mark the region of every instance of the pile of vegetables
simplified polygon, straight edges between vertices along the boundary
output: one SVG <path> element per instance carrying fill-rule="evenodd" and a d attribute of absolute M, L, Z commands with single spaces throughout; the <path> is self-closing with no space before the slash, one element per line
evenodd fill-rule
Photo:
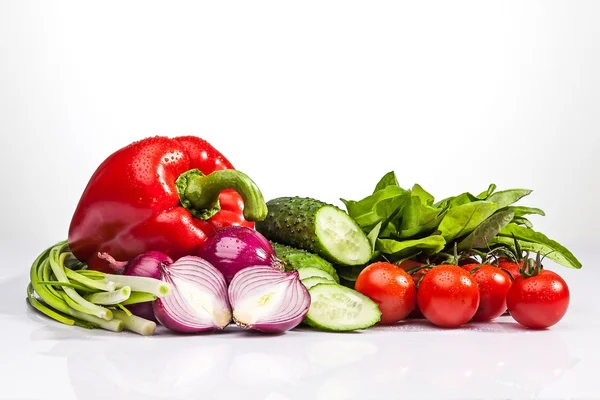
<path fill-rule="evenodd" d="M 471 320 L 488 321 L 508 312 L 520 323 L 531 328 L 543 328 L 555 324 L 565 315 L 569 301 L 568 287 L 559 275 L 543 268 L 541 254 L 566 267 L 582 268 L 575 256 L 557 242 L 534 230 L 526 215 L 545 215 L 541 209 L 514 205 L 532 191 L 523 189 L 497 191 L 494 184 L 478 195 L 465 193 L 438 201 L 418 184 L 407 190 L 400 187 L 393 172 L 384 175 L 372 194 L 359 201 L 343 200 L 347 211 L 312 198 L 282 197 L 265 202 L 257 185 L 207 142 L 195 136 L 173 138 L 156 137 L 140 140 L 113 153 L 99 166 L 88 183 L 71 220 L 68 239 L 46 250 L 33 262 L 27 294 L 32 307 L 58 322 L 88 328 L 101 328 L 117 332 L 126 329 L 146 336 L 155 333 L 157 323 L 174 332 L 193 333 L 221 330 L 233 323 L 245 329 L 269 333 L 282 333 L 303 324 L 323 331 L 350 331 L 417 317 L 442 327 L 457 327 Z"/>

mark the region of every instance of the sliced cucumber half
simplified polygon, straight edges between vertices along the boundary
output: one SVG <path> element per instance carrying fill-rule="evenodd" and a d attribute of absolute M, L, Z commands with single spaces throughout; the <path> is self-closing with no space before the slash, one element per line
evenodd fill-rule
<path fill-rule="evenodd" d="M 356 265 L 368 263 L 372 255 L 372 250 L 370 242 L 357 224 L 343 211 L 335 207 L 330 206 L 326 206 L 319 209 L 315 217 L 315 225 L 316 235 L 322 246 L 330 255 L 335 260 L 340 264 L 349 265 Z"/>
<path fill-rule="evenodd" d="M 332 283 L 319 283 L 309 289 L 311 297 L 311 305 L 304 321 L 311 326 L 325 330 L 336 331 L 349 331 L 368 328 L 380 321 L 381 313 L 377 304 L 367 297 L 356 291 L 343 286 Z"/>

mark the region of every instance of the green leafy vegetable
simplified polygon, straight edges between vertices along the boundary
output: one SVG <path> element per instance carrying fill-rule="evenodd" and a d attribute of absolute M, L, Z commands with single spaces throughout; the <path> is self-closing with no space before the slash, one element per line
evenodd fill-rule
<path fill-rule="evenodd" d="M 513 221 L 512 222 L 518 225 L 522 225 L 528 228 L 533 228 L 533 224 L 526 218 L 524 217 L 514 217 Z"/>
<path fill-rule="evenodd" d="M 485 200 L 495 191 L 497 187 L 494 183 L 490 184 L 487 190 L 483 192 L 476 196 L 478 199 Z"/>
<path fill-rule="evenodd" d="M 528 228 L 511 223 L 504 228 L 495 239 L 495 242 L 510 245 L 514 244 L 513 236 L 518 240 L 522 250 L 535 252 L 539 251 L 548 258 L 564 266 L 579 269 L 582 265 L 578 259 L 565 247 L 541 233 Z"/>
<path fill-rule="evenodd" d="M 378 223 L 386 220 L 396 212 L 402 206 L 409 196 L 409 192 L 397 186 L 388 186 L 359 201 L 346 200 L 340 199 L 345 205 L 349 214 L 359 225 L 367 233 L 371 231 Z"/>
<path fill-rule="evenodd" d="M 402 257 L 415 251 L 422 250 L 424 254 L 434 254 L 444 249 L 446 242 L 442 236 L 438 235 L 433 235 L 419 239 L 400 241 L 389 239 L 377 239 L 377 249 L 385 254 L 392 254 L 398 257 Z"/>
<path fill-rule="evenodd" d="M 488 201 L 477 201 L 450 208 L 440 223 L 438 230 L 447 242 L 467 234 L 472 231 L 496 211 L 498 207 L 496 204 Z"/>
<path fill-rule="evenodd" d="M 489 196 L 486 200 L 497 204 L 499 209 L 506 207 L 516 202 L 520 199 L 530 194 L 532 191 L 528 189 L 510 189 L 496 192 Z"/>
<path fill-rule="evenodd" d="M 411 190 L 412 196 L 416 196 L 420 199 L 422 204 L 428 205 L 432 205 L 434 201 L 434 196 L 429 193 L 422 188 L 419 184 L 414 184 Z"/>
<path fill-rule="evenodd" d="M 512 210 L 508 209 L 506 210 L 502 210 L 497 212 L 488 218 L 482 223 L 457 245 L 457 251 L 469 250 L 479 248 L 486 248 L 497 234 L 513 220 L 514 214 Z"/>
<path fill-rule="evenodd" d="M 394 171 L 389 172 L 383 176 L 377 184 L 373 193 L 374 193 L 385 188 L 389 186 L 395 186 L 399 187 L 399 183 L 398 182 Z"/>
<path fill-rule="evenodd" d="M 522 217 L 526 215 L 538 215 L 545 216 L 545 215 L 544 211 L 538 208 L 527 207 L 521 206 L 511 206 L 513 207 L 509 207 L 514 211 L 515 217 Z"/>

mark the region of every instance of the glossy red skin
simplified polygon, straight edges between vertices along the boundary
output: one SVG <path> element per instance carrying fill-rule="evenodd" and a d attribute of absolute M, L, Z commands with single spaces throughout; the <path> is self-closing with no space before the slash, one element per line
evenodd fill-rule
<path fill-rule="evenodd" d="M 533 329 L 544 329 L 554 325 L 560 321 L 566 313 L 570 302 L 570 294 L 569 289 L 564 279 L 554 272 L 546 270 L 542 270 L 541 274 L 530 277 L 521 277 L 514 281 L 507 294 L 507 302 L 508 310 L 513 318 L 520 324 Z"/>
<path fill-rule="evenodd" d="M 180 205 L 175 183 L 180 174 L 194 168 L 208 174 L 216 170 L 233 169 L 232 164 L 210 144 L 201 138 L 190 136 L 171 138 L 156 136 L 135 142 L 113 153 L 99 166 L 89 181 L 81 197 L 72 219 L 69 230 L 69 245 L 75 256 L 88 264 L 90 269 L 108 272 L 115 272 L 107 262 L 97 257 L 97 252 L 106 252 L 119 260 L 129 260 L 138 255 L 150 250 L 160 251 L 175 259 L 195 253 L 200 245 L 217 229 L 230 225 L 255 226 L 243 218 L 243 203 L 239 194 L 231 190 L 223 191 L 218 199 L 222 209 L 206 221 L 194 217 Z"/>
<path fill-rule="evenodd" d="M 506 295 L 512 284 L 512 279 L 506 272 L 494 266 L 487 264 L 467 264 L 462 267 L 472 273 L 478 285 L 480 293 L 480 301 L 478 309 L 472 319 L 475 321 L 488 321 L 496 318 L 503 314 L 507 309 L 506 300 Z M 475 268 L 479 268 L 474 273 L 472 272 Z"/>
<path fill-rule="evenodd" d="M 520 261 L 518 264 L 511 260 L 507 258 L 500 258 L 498 262 L 498 268 L 504 269 L 510 272 L 511 276 L 512 276 L 513 280 L 515 280 L 520 277 L 521 277 L 519 270 L 523 265 L 523 261 Z"/>
<path fill-rule="evenodd" d="M 380 324 L 394 324 L 407 317 L 411 311 L 415 308 L 416 302 L 416 289 L 412 277 L 401 268 L 393 264 L 385 262 L 378 262 L 370 265 L 363 269 L 356 280 L 354 288 L 358 291 L 377 303 L 382 314 Z"/>
<path fill-rule="evenodd" d="M 467 270 L 455 265 L 439 265 L 427 272 L 420 283 L 417 294 L 417 303 L 424 316 L 432 323 L 441 327 L 454 328 L 462 325 L 470 320 L 475 314 L 478 308 L 480 300 L 479 288 L 475 279 Z"/>
<path fill-rule="evenodd" d="M 417 261 L 409 260 L 403 260 L 398 266 L 406 271 L 409 271 L 417 267 L 425 265 L 425 264 Z M 414 283 L 417 288 L 420 280 L 427 272 L 431 268 L 423 268 L 411 274 Z M 415 308 L 409 313 L 408 318 L 424 318 L 417 304 L 415 304 Z"/>

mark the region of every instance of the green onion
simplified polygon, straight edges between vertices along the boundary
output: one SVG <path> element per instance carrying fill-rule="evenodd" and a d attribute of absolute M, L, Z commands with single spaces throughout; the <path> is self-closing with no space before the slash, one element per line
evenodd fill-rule
<path fill-rule="evenodd" d="M 67 268 L 64 269 L 67 277 L 68 278 L 88 287 L 104 291 L 114 291 L 116 287 L 115 283 L 111 281 L 105 282 L 96 279 L 92 279 L 81 274 L 71 270 Z"/>
<path fill-rule="evenodd" d="M 105 305 L 115 305 L 124 301 L 128 299 L 131 293 L 131 288 L 128 286 L 124 286 L 118 290 L 110 292 L 103 292 L 93 293 L 85 296 L 85 299 L 92 303 L 96 304 Z"/>
<path fill-rule="evenodd" d="M 121 304 L 123 305 L 127 305 L 153 301 L 157 299 L 157 297 L 152 294 L 144 292 L 138 292 L 132 291 L 128 299 L 122 302 Z"/>
<path fill-rule="evenodd" d="M 117 304 L 116 306 L 122 310 L 127 316 L 129 316 L 133 315 L 128 309 L 121 304 Z"/>
<path fill-rule="evenodd" d="M 123 322 L 125 328 L 136 333 L 147 336 L 152 335 L 155 331 L 156 327 L 156 323 L 152 321 L 133 315 L 129 316 L 125 313 L 116 309 L 114 312 L 114 318 Z"/>
<path fill-rule="evenodd" d="M 118 275 L 104 274 L 105 278 L 105 281 L 114 281 L 118 288 L 129 286 L 134 291 L 150 293 L 158 297 L 163 297 L 170 293 L 171 289 L 170 285 L 167 283 L 157 279 L 145 277 Z"/>

